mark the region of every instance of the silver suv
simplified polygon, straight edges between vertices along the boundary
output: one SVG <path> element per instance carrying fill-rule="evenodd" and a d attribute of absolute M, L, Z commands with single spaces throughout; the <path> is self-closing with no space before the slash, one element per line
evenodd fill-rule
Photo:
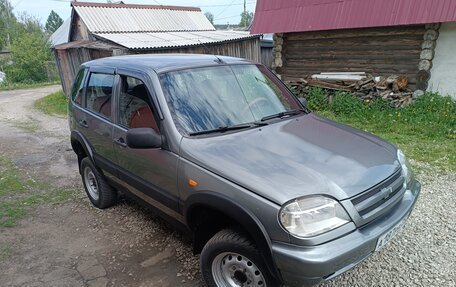
<path fill-rule="evenodd" d="M 264 66 L 241 59 L 207 55 L 141 55 L 107 58 L 85 63 L 77 74 L 69 106 L 69 123 L 71 130 L 71 144 L 78 157 L 80 174 L 90 201 L 98 208 L 107 208 L 116 202 L 118 191 L 122 191 L 148 204 L 193 237 L 195 253 L 201 253 L 201 272 L 207 286 L 307 286 L 331 279 L 353 267 L 384 246 L 403 226 L 411 212 L 421 189 L 404 154 L 393 145 L 367 133 L 313 114 L 294 96 L 280 80 Z"/>

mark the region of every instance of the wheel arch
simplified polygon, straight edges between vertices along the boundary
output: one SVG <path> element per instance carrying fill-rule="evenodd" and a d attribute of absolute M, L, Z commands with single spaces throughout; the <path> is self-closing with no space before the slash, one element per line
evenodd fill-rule
<path fill-rule="evenodd" d="M 204 211 L 213 210 L 217 216 L 218 214 L 226 217 L 221 220 L 233 223 L 238 224 L 242 229 L 255 243 L 261 252 L 268 268 L 275 279 L 281 281 L 281 277 L 272 257 L 271 241 L 265 228 L 258 218 L 250 211 L 238 203 L 224 195 L 219 193 L 208 191 L 200 191 L 190 196 L 186 201 L 184 207 L 184 215 L 187 225 L 194 234 L 194 249 L 195 253 L 200 253 L 204 244 L 211 238 L 205 238 L 204 235 L 213 235 L 220 230 L 212 230 L 212 232 L 203 232 L 203 237 L 199 239 L 199 234 L 193 231 L 198 230 L 199 215 Z M 209 221 L 215 221 L 215 217 L 209 217 Z M 206 224 L 206 230 L 212 225 Z"/>
<path fill-rule="evenodd" d="M 73 150 L 76 154 L 78 158 L 78 165 L 80 168 L 80 164 L 83 158 L 87 156 L 93 161 L 93 153 L 92 149 L 90 145 L 83 135 L 80 132 L 76 131 L 72 131 L 71 134 L 71 145 Z"/>

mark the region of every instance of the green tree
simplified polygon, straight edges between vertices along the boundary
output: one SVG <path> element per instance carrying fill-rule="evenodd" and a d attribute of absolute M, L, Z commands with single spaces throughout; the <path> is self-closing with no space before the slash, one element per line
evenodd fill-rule
<path fill-rule="evenodd" d="M 214 24 L 214 16 L 211 12 L 207 12 L 204 14 L 211 24 Z"/>
<path fill-rule="evenodd" d="M 244 27 L 247 28 L 251 23 L 253 19 L 253 13 L 251 12 L 245 11 L 241 13 L 241 20 L 239 24 L 240 27 Z"/>
<path fill-rule="evenodd" d="M 4 68 L 9 79 L 14 82 L 36 82 L 45 81 L 47 78 L 46 65 L 51 59 L 51 55 L 50 46 L 46 38 L 42 32 L 37 31 L 29 33 L 23 33 L 16 38 L 11 45 L 10 50 L 12 58 L 13 64 Z"/>
<path fill-rule="evenodd" d="M 11 4 L 8 0 L 0 0 L 0 49 L 9 45 L 11 40 L 11 31 L 12 27 L 16 24 L 17 21 L 14 15 Z"/>
<path fill-rule="evenodd" d="M 49 15 L 46 22 L 45 27 L 46 32 L 51 33 L 55 32 L 63 23 L 63 19 L 55 12 L 52 10 Z"/>

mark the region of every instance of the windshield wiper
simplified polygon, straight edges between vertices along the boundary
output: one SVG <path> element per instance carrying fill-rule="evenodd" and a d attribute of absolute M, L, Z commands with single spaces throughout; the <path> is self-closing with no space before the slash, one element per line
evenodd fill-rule
<path fill-rule="evenodd" d="M 267 123 L 255 122 L 252 123 L 235 125 L 228 126 L 224 126 L 213 129 L 201 131 L 189 133 L 190 136 L 193 136 L 206 134 L 217 133 L 221 133 L 229 131 L 244 129 L 253 127 L 254 126 L 263 126 L 267 125 Z"/>
<path fill-rule="evenodd" d="M 299 109 L 295 109 L 295 110 L 286 111 L 271 115 L 263 117 L 261 120 L 261 121 L 265 121 L 276 118 L 281 118 L 287 116 L 291 116 L 299 114 L 304 112 L 304 111 Z"/>

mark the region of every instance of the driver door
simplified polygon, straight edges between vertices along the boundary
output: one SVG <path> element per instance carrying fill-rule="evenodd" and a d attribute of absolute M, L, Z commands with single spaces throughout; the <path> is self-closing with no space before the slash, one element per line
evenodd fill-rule
<path fill-rule="evenodd" d="M 120 87 L 116 99 L 116 122 L 113 133 L 113 138 L 114 148 L 116 155 L 119 177 L 122 183 L 130 192 L 165 212 L 175 217 L 179 217 L 178 210 L 178 202 L 179 197 L 177 183 L 177 172 L 178 156 L 164 148 L 148 149 L 133 149 L 128 147 L 126 143 L 126 135 L 128 130 L 132 128 L 151 128 L 160 134 L 160 127 L 155 107 L 152 103 L 151 93 L 142 80 L 136 75 L 132 75 L 125 73 L 120 75 Z"/>

